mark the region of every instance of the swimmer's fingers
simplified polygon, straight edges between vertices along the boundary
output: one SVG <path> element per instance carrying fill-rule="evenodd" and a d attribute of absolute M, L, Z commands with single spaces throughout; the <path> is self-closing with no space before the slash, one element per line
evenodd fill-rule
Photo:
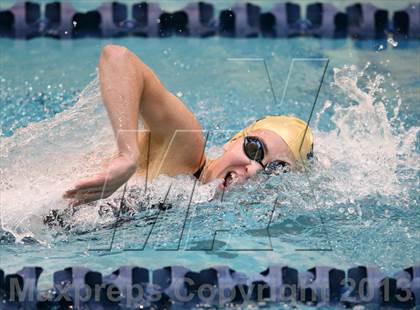
<path fill-rule="evenodd" d="M 100 174 L 98 174 L 93 177 L 87 178 L 80 180 L 75 184 L 74 189 L 79 190 L 87 189 L 91 189 L 95 188 L 102 187 L 104 186 L 106 182 L 106 178 L 104 175 Z"/>
<path fill-rule="evenodd" d="M 77 189 L 68 190 L 63 194 L 63 198 L 67 199 L 76 198 L 76 196 L 77 196 L 81 194 L 89 194 L 99 192 L 104 192 L 103 188 L 101 187 L 96 187 L 98 188 L 84 189 L 79 190 Z"/>
<path fill-rule="evenodd" d="M 117 189 L 121 184 L 119 179 L 116 180 L 111 177 L 107 178 L 100 174 L 93 177 L 80 180 L 74 187 L 75 190 L 82 191 L 89 191 L 100 190 L 104 189 L 108 191 L 109 189 L 113 188 Z"/>
<path fill-rule="evenodd" d="M 75 189 L 71 190 L 68 190 L 63 194 L 63 198 L 67 199 L 69 198 L 73 198 L 74 196 L 77 192 L 77 190 L 73 190 Z"/>
<path fill-rule="evenodd" d="M 73 207 L 92 202 L 97 200 L 102 199 L 109 197 L 112 193 L 113 192 L 105 192 L 99 191 L 101 192 L 94 192 L 88 193 L 78 194 L 74 197 L 75 199 L 70 205 Z"/>
<path fill-rule="evenodd" d="M 99 192 L 105 190 L 106 181 L 104 177 L 100 175 L 96 175 L 96 176 L 78 181 L 72 189 L 68 190 L 64 193 L 63 198 L 75 198 L 75 195 L 82 193 L 86 193 Z"/>
<path fill-rule="evenodd" d="M 78 193 L 91 193 L 95 192 L 104 191 L 105 189 L 105 187 L 103 186 L 99 186 L 97 187 L 87 188 L 75 189 L 67 190 L 64 194 L 64 198 L 70 198 L 66 196 L 73 196 L 77 194 Z"/>
<path fill-rule="evenodd" d="M 103 197 L 109 197 L 117 188 L 118 187 L 111 185 L 113 184 L 105 184 L 107 185 L 102 185 L 95 187 L 81 187 L 68 190 L 63 194 L 63 198 L 66 199 L 76 199 L 80 196 L 87 194 L 95 194 L 100 195 L 101 193 Z"/>

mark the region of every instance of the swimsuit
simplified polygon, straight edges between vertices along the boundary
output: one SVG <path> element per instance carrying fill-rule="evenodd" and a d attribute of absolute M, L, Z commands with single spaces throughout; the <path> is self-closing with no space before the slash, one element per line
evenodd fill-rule
<path fill-rule="evenodd" d="M 199 181 L 202 172 L 206 163 L 205 161 L 198 169 L 197 171 L 193 173 L 193 176 L 197 178 Z"/>

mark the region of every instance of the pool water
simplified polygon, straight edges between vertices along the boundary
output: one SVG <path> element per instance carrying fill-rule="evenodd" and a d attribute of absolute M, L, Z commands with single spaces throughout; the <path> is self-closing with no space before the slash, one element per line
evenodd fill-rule
<path fill-rule="evenodd" d="M 414 40 L 407 45 L 373 41 L 329 40 L 302 38 L 283 40 L 262 39 L 236 40 L 219 38 L 199 39 L 151 39 L 129 38 L 110 40 L 89 39 L 74 41 L 61 41 L 42 38 L 29 41 L 0 40 L 1 212 L 0 248 L 0 266 L 7 272 L 13 272 L 25 265 L 38 265 L 45 269 L 40 281 L 46 288 L 50 282 L 53 271 L 72 265 L 83 265 L 106 274 L 123 265 L 134 264 L 153 269 L 168 265 L 183 265 L 195 270 L 218 264 L 226 264 L 237 270 L 249 273 L 263 271 L 269 264 L 282 263 L 303 270 L 316 265 L 329 265 L 344 268 L 358 264 L 377 265 L 388 274 L 413 264 L 420 256 L 418 199 L 419 193 L 420 43 Z M 72 214 L 64 211 L 69 203 L 60 197 L 78 178 L 93 174 L 115 150 L 112 133 L 100 98 L 96 70 L 101 48 L 110 42 L 126 46 L 156 71 L 165 86 L 184 101 L 210 133 L 207 148 L 210 156 L 216 156 L 230 135 L 251 122 L 268 114 L 293 114 L 305 119 L 309 118 L 325 66 L 329 62 L 311 122 L 315 138 L 315 160 L 307 171 L 268 177 L 261 174 L 223 194 L 215 191 L 216 184 L 196 185 L 191 205 L 189 201 L 195 182 L 189 175 L 172 178 L 163 175 L 144 189 L 144 180 L 138 177 L 131 180 L 124 195 L 128 211 L 116 217 L 115 206 L 119 206 L 122 189 L 106 201 L 81 207 Z M 61 225 L 45 225 L 42 220 L 53 210 L 61 210 Z M 166 211 L 152 206 L 161 203 L 171 187 L 165 202 L 171 206 Z"/>

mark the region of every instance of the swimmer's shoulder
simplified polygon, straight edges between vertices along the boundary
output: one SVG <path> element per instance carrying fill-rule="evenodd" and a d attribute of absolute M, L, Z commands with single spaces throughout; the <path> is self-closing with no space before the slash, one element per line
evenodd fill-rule
<path fill-rule="evenodd" d="M 138 174 L 145 175 L 147 169 L 149 169 L 148 175 L 152 178 L 160 174 L 165 174 L 173 176 L 180 174 L 192 174 L 200 167 L 204 159 L 205 137 L 200 125 L 197 120 L 196 123 L 192 123 L 190 128 L 175 129 L 164 137 L 158 135 L 154 135 L 153 131 L 143 131 L 138 133 L 138 142 L 140 153 L 140 158 Z"/>

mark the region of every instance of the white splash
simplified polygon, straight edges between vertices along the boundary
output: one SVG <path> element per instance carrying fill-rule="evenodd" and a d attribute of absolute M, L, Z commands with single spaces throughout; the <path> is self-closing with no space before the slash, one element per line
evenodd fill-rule
<path fill-rule="evenodd" d="M 31 124 L 24 128 L 18 129 L 12 137 L 1 138 L 0 171 L 0 194 L 1 200 L 0 217 L 2 229 L 13 234 L 17 240 L 27 237 L 35 237 L 45 228 L 42 224 L 42 215 L 47 213 L 51 208 L 60 209 L 64 208 L 69 204 L 62 199 L 63 190 L 69 187 L 79 178 L 93 173 L 99 169 L 104 159 L 110 156 L 115 149 L 113 143 L 113 134 L 100 98 L 98 78 L 95 78 L 79 95 L 75 106 L 61 113 L 57 114 L 54 118 Z"/>
<path fill-rule="evenodd" d="M 43 218 L 52 210 L 65 210 L 70 203 L 62 198 L 63 192 L 72 187 L 73 183 L 79 179 L 97 173 L 101 167 L 116 151 L 113 133 L 104 107 L 101 100 L 98 77 L 96 78 L 79 94 L 76 105 L 53 118 L 29 125 L 16 131 L 13 136 L 1 139 L 0 188 L 0 217 L 1 229 L 12 234 L 18 242 L 27 236 L 42 242 L 48 242 L 51 236 L 47 226 L 43 224 Z M 205 185 L 196 184 L 194 177 L 184 175 L 176 178 L 161 176 L 148 186 L 147 192 L 141 191 L 144 187 L 144 178 L 134 177 L 130 180 L 127 195 L 131 201 L 131 207 L 135 208 L 146 196 L 151 204 L 161 202 L 165 196 L 168 188 L 171 184 L 171 190 L 168 195 L 167 201 L 181 200 L 188 201 L 193 185 L 196 191 L 191 199 L 192 203 L 207 201 L 213 197 L 217 184 L 213 183 Z M 84 229 L 90 225 L 103 224 L 116 218 L 98 218 L 100 204 L 93 203 L 81 207 L 70 218 L 74 226 L 80 225 Z M 102 204 L 111 203 L 117 204 L 122 194 L 122 187 L 114 195 L 101 201 Z"/>
<path fill-rule="evenodd" d="M 376 200 L 383 196 L 389 202 L 405 201 L 412 190 L 419 171 L 419 156 L 415 149 L 418 126 L 405 130 L 398 116 L 403 100 L 396 97 L 393 106 L 394 115 L 388 118 L 385 103 L 379 99 L 386 78 L 379 74 L 368 75 L 369 63 L 361 70 L 354 66 L 346 66 L 340 69 L 334 69 L 334 80 L 330 94 L 341 93 L 345 95 L 335 102 L 331 99 L 326 101 L 317 115 L 314 126 L 315 144 L 315 163 L 308 174 L 309 181 L 298 172 L 268 179 L 264 176 L 258 177 L 232 191 L 231 195 L 244 199 L 252 195 L 258 195 L 262 202 L 275 198 L 281 192 L 281 202 L 298 208 L 313 208 L 313 194 L 324 207 L 335 207 L 341 203 L 353 202 L 374 195 Z M 80 95 L 76 105 L 50 119 L 17 130 L 13 136 L 1 139 L 0 184 L 0 217 L 2 230 L 13 234 L 17 241 L 29 236 L 41 242 L 49 242 L 51 235 L 48 227 L 43 224 L 43 217 L 52 209 L 65 210 L 68 203 L 61 198 L 63 191 L 71 186 L 75 180 L 97 172 L 104 160 L 112 155 L 115 150 L 113 134 L 100 97 L 98 79 L 94 79 Z M 217 184 L 200 185 L 190 176 L 180 176 L 173 178 L 161 175 L 144 190 L 144 178 L 136 177 L 131 178 L 125 197 L 127 206 L 135 211 L 146 199 L 150 204 L 162 202 L 171 186 L 166 202 L 189 202 L 192 188 L 196 188 L 191 200 L 194 204 L 209 201 L 214 197 Z M 68 219 L 73 225 L 85 231 L 116 220 L 114 216 L 99 216 L 101 204 L 88 204 L 80 208 Z M 336 128 L 326 132 L 317 129 L 320 119 L 332 113 L 330 121 Z M 103 202 L 115 206 L 120 200 L 122 193 L 121 189 Z M 215 148 L 209 151 L 212 157 L 220 153 L 221 148 Z"/>
<path fill-rule="evenodd" d="M 332 107 L 333 113 L 331 120 L 336 128 L 330 132 L 316 131 L 316 157 L 318 161 L 313 177 L 318 184 L 324 183 L 325 198 L 330 197 L 337 203 L 352 201 L 371 195 L 377 195 L 389 197 L 401 197 L 406 191 L 408 185 L 402 180 L 400 170 L 410 171 L 414 176 L 419 170 L 419 155 L 414 151 L 418 127 L 413 127 L 406 132 L 403 128 L 403 123 L 397 124 L 399 108 L 402 102 L 399 97 L 396 101 L 396 106 L 394 110 L 394 116 L 388 119 L 384 102 L 378 99 L 384 79 L 381 74 L 367 75 L 368 64 L 362 71 L 355 66 L 346 66 L 341 69 L 334 68 L 334 81 L 332 87 L 338 87 L 346 96 L 342 102 L 336 102 L 326 101 L 317 118 L 317 123 L 324 112 Z"/>

